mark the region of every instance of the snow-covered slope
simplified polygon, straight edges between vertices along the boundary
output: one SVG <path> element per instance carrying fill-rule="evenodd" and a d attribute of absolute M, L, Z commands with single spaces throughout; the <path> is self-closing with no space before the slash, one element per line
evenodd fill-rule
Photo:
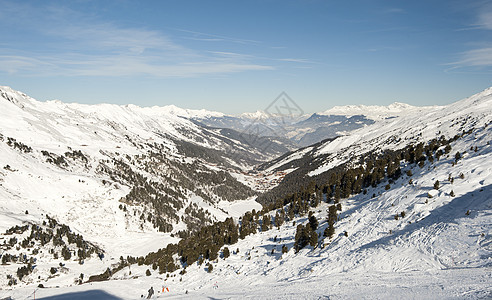
<path fill-rule="evenodd" d="M 308 151 L 302 150 L 303 154 L 300 158 L 295 150 L 291 155 L 286 155 L 277 161 L 270 162 L 265 165 L 269 170 L 290 169 L 294 161 L 302 159 L 310 159 L 315 161 L 309 176 L 317 175 L 356 156 L 373 151 L 382 151 L 386 149 L 399 149 L 411 143 L 422 142 L 443 136 L 448 138 L 473 128 L 483 126 L 491 121 L 492 107 L 492 87 L 471 97 L 443 107 L 412 107 L 400 116 L 381 120 L 371 125 L 351 132 L 345 136 L 317 144 Z M 350 112 L 343 109 L 343 113 Z M 378 107 L 377 111 L 382 111 Z"/>
<path fill-rule="evenodd" d="M 356 105 L 336 106 L 330 109 L 318 114 L 323 115 L 341 115 L 346 116 L 363 115 L 370 118 L 375 120 L 399 116 L 417 111 L 423 108 L 421 107 L 416 107 L 405 103 L 395 102 L 387 106 L 369 105 Z M 435 105 L 433 108 L 437 108 Z"/>
<path fill-rule="evenodd" d="M 170 114 L 182 117 L 193 119 L 198 119 L 214 117 L 223 117 L 226 115 L 220 112 L 210 111 L 203 109 L 198 110 L 186 109 L 181 108 L 174 105 L 166 105 L 168 106 L 158 107 L 159 106 L 152 107 L 149 109 L 159 114 Z"/>
<path fill-rule="evenodd" d="M 68 104 L 59 101 L 39 102 L 22 93 L 6 87 L 0 87 L 0 232 L 26 221 L 42 220 L 42 215 L 48 214 L 92 241 L 96 240 L 101 247 L 112 255 L 143 255 L 172 240 L 169 235 L 193 226 L 199 226 L 228 216 L 227 211 L 219 207 L 219 203 L 250 198 L 255 193 L 230 175 L 234 168 L 242 168 L 273 155 L 241 141 L 230 134 L 226 137 L 218 130 L 206 129 L 179 115 L 183 112 L 174 107 L 155 108 L 144 108 L 133 105 L 122 106 L 105 104 L 95 105 Z"/>
<path fill-rule="evenodd" d="M 439 299 L 487 298 L 491 296 L 492 252 L 492 144 L 492 88 L 446 107 L 421 109 L 396 118 L 386 119 L 334 140 L 323 142 L 282 157 L 263 167 L 267 171 L 294 169 L 277 188 L 278 193 L 287 184 L 299 190 L 306 187 L 296 186 L 295 179 L 320 181 L 329 170 L 344 163 L 349 167 L 359 167 L 365 154 L 378 155 L 387 150 L 396 150 L 444 136 L 450 143 L 451 151 L 433 160 L 427 159 L 419 165 L 405 161 L 399 162 L 402 175 L 397 179 L 384 178 L 378 185 L 367 187 L 365 192 L 342 199 L 334 236 L 323 238 L 324 230 L 328 227 L 327 212 L 332 203 L 324 203 L 309 209 L 319 222 L 316 231 L 319 237 L 315 247 L 308 246 L 296 253 L 293 249 L 297 226 L 308 223 L 307 215 L 295 215 L 282 225 L 250 235 L 233 245 L 227 245 L 231 253 L 230 257 L 189 265 L 170 274 L 160 274 L 150 266 L 133 264 L 118 271 L 106 282 L 67 286 L 84 269 L 73 262 L 69 267 L 68 276 L 61 276 L 43 281 L 45 288 L 36 290 L 38 273 L 45 279 L 48 267 L 39 265 L 37 273 L 30 275 L 31 283 L 0 292 L 0 296 L 30 297 L 35 289 L 37 296 L 44 297 L 63 294 L 67 297 L 117 297 L 123 299 L 134 299 L 146 294 L 151 285 L 157 291 L 155 298 L 300 299 L 408 298 Z M 14 225 L 15 219 L 38 218 L 35 214 L 24 215 L 24 207 L 18 207 L 18 213 L 9 222 Z M 9 177 L 17 165 L 13 165 L 1 171 Z M 90 267 L 88 272 L 96 272 L 97 267 Z M 179 253 L 173 256 L 179 264 Z M 284 244 L 289 251 L 282 254 Z M 275 216 L 277 211 L 270 211 L 270 216 Z"/>
<path fill-rule="evenodd" d="M 297 224 L 307 224 L 307 217 L 296 217 L 280 227 L 249 236 L 230 247 L 232 256 L 212 261 L 213 271 L 208 274 L 206 265 L 193 264 L 181 275 L 179 270 L 169 276 L 152 271 L 150 276 L 145 276 L 146 267 L 131 266 L 117 273 L 112 281 L 62 288 L 37 289 L 37 295 L 44 296 L 64 294 L 68 297 L 79 295 L 113 295 L 122 299 L 134 299 L 146 294 L 151 285 L 156 291 L 156 298 L 231 299 L 348 299 L 359 298 L 372 299 L 407 298 L 430 299 L 464 299 L 487 298 L 491 296 L 492 246 L 492 225 L 490 217 L 492 210 L 492 147 L 489 143 L 492 137 L 492 126 L 481 126 L 451 144 L 452 152 L 431 163 L 427 161 L 422 168 L 414 164 L 402 164 L 402 172 L 413 171 L 411 176 L 405 175 L 391 184 L 389 191 L 384 188 L 385 182 L 374 188 L 370 187 L 366 193 L 341 200 L 342 207 L 333 238 L 321 238 L 316 248 L 308 246 L 295 254 L 293 247 Z M 312 210 L 319 222 L 317 231 L 320 237 L 327 226 L 327 210 L 330 205 L 324 203 Z M 19 288 L 9 293 L 15 297 L 25 297 L 33 292 L 35 286 Z M 455 152 L 466 153 L 456 164 L 454 156 Z M 283 255 L 281 249 L 284 244 L 290 250 Z M 433 186 L 437 179 L 441 184 L 437 191 Z"/>

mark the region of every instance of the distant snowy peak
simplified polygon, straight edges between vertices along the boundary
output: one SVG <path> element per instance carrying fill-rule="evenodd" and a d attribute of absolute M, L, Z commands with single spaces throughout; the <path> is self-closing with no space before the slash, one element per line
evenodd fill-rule
<path fill-rule="evenodd" d="M 334 106 L 335 107 L 323 112 L 317 114 L 322 115 L 343 115 L 345 116 L 362 115 L 372 119 L 380 119 L 390 117 L 398 116 L 402 114 L 409 113 L 417 111 L 424 110 L 431 108 L 435 108 L 437 106 L 427 107 L 418 107 L 403 103 L 395 102 L 387 106 L 382 106 L 372 105 L 374 106 L 360 105 Z"/>
<path fill-rule="evenodd" d="M 174 105 L 160 106 L 144 107 L 132 104 L 128 104 L 123 106 L 111 104 L 99 104 L 95 106 L 103 106 L 112 105 L 128 109 L 132 111 L 137 111 L 144 114 L 144 115 L 157 117 L 160 116 L 172 116 L 185 118 L 189 119 L 198 118 L 198 119 L 212 117 L 221 117 L 225 114 L 218 112 L 210 111 L 203 109 L 200 110 L 186 109 L 181 108 Z M 50 102 L 62 104 L 63 102 L 57 100 L 47 101 Z M 84 106 L 84 104 L 75 104 L 73 105 Z"/>
<path fill-rule="evenodd" d="M 171 114 L 182 117 L 189 118 L 198 118 L 219 117 L 223 117 L 224 115 L 223 113 L 214 111 L 210 111 L 203 109 L 198 110 L 190 109 L 185 109 L 178 107 L 174 105 L 168 105 L 162 107 L 156 106 L 150 107 L 147 109 L 164 113 Z"/>
<path fill-rule="evenodd" d="M 198 110 L 181 108 L 174 105 L 161 106 L 143 107 L 132 104 L 125 105 L 107 104 L 103 103 L 94 105 L 81 104 L 77 103 L 69 103 L 59 100 L 51 100 L 44 102 L 52 106 L 77 108 L 77 109 L 90 107 L 94 108 L 109 107 L 116 109 L 124 109 L 132 111 L 138 111 L 146 115 L 152 116 L 165 115 L 172 115 L 189 119 L 194 118 L 222 117 L 226 115 L 222 113 L 214 111 L 210 111 L 203 109 Z M 39 106 L 38 105 L 43 102 L 38 101 L 19 91 L 17 91 L 7 86 L 0 86 L 0 97 L 18 106 L 22 107 L 26 104 Z"/>
<path fill-rule="evenodd" d="M 262 120 L 267 119 L 272 117 L 273 116 L 269 114 L 264 111 L 258 110 L 255 112 L 249 112 L 243 113 L 238 116 L 241 118 L 254 119 L 258 119 Z"/>
<path fill-rule="evenodd" d="M 18 106 L 23 107 L 23 103 L 26 102 L 33 100 L 32 98 L 21 92 L 14 90 L 11 88 L 7 86 L 0 86 L 0 98 L 2 98 Z"/>

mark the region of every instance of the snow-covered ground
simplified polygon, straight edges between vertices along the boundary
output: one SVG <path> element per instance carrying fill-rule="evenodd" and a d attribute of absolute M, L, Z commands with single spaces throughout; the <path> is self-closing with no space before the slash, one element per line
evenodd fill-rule
<path fill-rule="evenodd" d="M 109 257 L 102 261 L 89 261 L 85 267 L 74 262 L 67 265 L 67 275 L 53 278 L 43 283 L 45 288 L 38 288 L 36 283 L 0 289 L 0 298 L 9 296 L 15 299 L 31 299 L 36 298 L 59 299 L 139 299 L 152 286 L 156 292 L 154 298 L 227 299 L 408 299 L 491 299 L 492 294 L 492 144 L 491 108 L 492 88 L 472 97 L 443 108 L 426 110 L 426 114 L 412 115 L 381 121 L 378 126 L 369 126 L 356 132 L 354 136 L 343 137 L 331 146 L 328 142 L 322 151 L 345 156 L 364 153 L 377 147 L 397 148 L 410 142 L 426 141 L 442 134 L 449 136 L 471 129 L 475 129 L 451 144 L 451 152 L 432 162 L 427 161 L 422 168 L 415 165 L 402 165 L 403 176 L 394 182 L 389 190 L 384 189 L 386 182 L 361 194 L 342 200 L 340 219 L 335 225 L 336 232 L 334 238 L 321 240 L 317 248 L 307 247 L 296 253 L 293 248 L 296 226 L 307 222 L 307 216 L 299 217 L 277 228 L 251 235 L 229 247 L 231 255 L 212 262 L 213 270 L 209 273 L 205 264 L 188 266 L 184 275 L 181 269 L 167 276 L 154 271 L 151 266 L 132 265 L 116 273 L 110 281 L 77 285 L 73 283 L 82 271 L 87 275 L 98 273 L 112 263 Z M 4 210 L 0 224 L 4 229 L 21 220 L 42 218 L 35 212 L 26 216 L 23 212 L 26 207 L 9 202 L 10 213 Z M 238 216 L 248 208 L 257 205 L 252 198 L 249 202 L 219 203 L 218 214 Z M 317 232 L 321 237 L 327 225 L 327 211 L 330 204 L 323 203 L 312 211 L 319 221 Z M 120 245 L 115 245 L 113 251 L 120 249 L 135 251 L 131 245 L 149 243 L 129 235 L 119 237 Z M 115 219 L 120 212 L 112 206 L 101 203 L 101 209 L 115 209 Z M 88 240 L 104 240 L 102 236 L 87 236 Z M 456 163 L 454 154 L 459 151 L 463 157 Z M 284 244 L 290 250 L 283 255 L 281 249 Z M 441 183 L 439 189 L 433 189 L 436 179 Z M 335 165 L 332 160 L 323 167 Z M 151 249 L 141 245 L 142 252 Z M 405 175 L 408 170 L 412 172 L 411 176 Z M 401 139 L 392 139 L 397 134 Z M 147 269 L 152 273 L 146 277 Z"/>
<path fill-rule="evenodd" d="M 423 168 L 413 165 L 404 166 L 403 173 L 411 169 L 413 176 L 404 175 L 386 191 L 383 184 L 376 188 L 369 188 L 367 195 L 360 194 L 342 201 L 341 219 L 336 224 L 336 235 L 330 242 L 327 238 L 315 249 L 309 246 L 297 253 L 292 249 L 297 224 L 308 222 L 306 217 L 298 218 L 292 223 L 247 237 L 230 247 L 231 257 L 213 262 L 213 271 L 208 273 L 205 264 L 188 266 L 184 275 L 180 275 L 178 270 L 168 278 L 153 271 L 150 277 L 145 276 L 146 267 L 131 266 L 132 276 L 128 275 L 128 268 L 120 271 L 112 281 L 56 288 L 49 282 L 43 290 L 30 286 L 2 292 L 15 298 L 26 298 L 36 290 L 37 297 L 57 296 L 50 299 L 72 299 L 76 296 L 98 299 L 135 299 L 146 294 L 151 285 L 157 293 L 153 298 L 228 299 L 352 299 L 408 298 L 417 299 L 449 299 L 492 298 L 492 163 L 492 147 L 489 142 L 492 138 L 492 127 L 482 128 L 452 144 L 452 153 L 432 163 L 427 162 Z M 322 235 L 326 222 L 328 204 L 322 204 L 313 210 L 320 223 L 318 233 Z M 467 154 L 453 166 L 455 151 Z M 281 254 L 282 244 L 290 248 L 289 253 Z M 439 190 L 432 189 L 436 179 L 441 182 Z M 396 220 L 394 216 L 403 212 L 405 216 Z M 163 286 L 169 289 L 162 293 Z M 448 181 L 450 174 L 454 182 Z M 433 197 L 427 197 L 430 190 Z"/>
<path fill-rule="evenodd" d="M 184 157 L 178 153 L 174 139 L 195 143 L 203 147 L 216 149 L 223 142 L 219 139 L 209 140 L 199 137 L 203 129 L 184 117 L 220 116 L 220 113 L 180 109 L 174 106 L 144 108 L 133 105 L 124 106 L 105 104 L 95 105 L 69 104 L 58 101 L 40 102 L 8 87 L 0 87 L 0 232 L 24 222 L 38 223 L 46 213 L 56 218 L 59 222 L 70 225 L 71 229 L 99 245 L 111 256 L 130 255 L 139 256 L 158 249 L 167 243 L 176 241 L 170 235 L 160 232 L 148 225 L 141 227 L 141 222 L 132 222 L 120 207 L 122 198 L 130 192 L 131 187 L 116 182 L 98 169 L 101 162 L 115 158 L 129 162 L 127 157 L 146 154 L 149 149 L 146 143 L 162 145 L 166 159 L 191 165 L 197 158 Z M 47 157 L 41 152 L 62 155 L 73 150 L 81 151 L 89 161 L 70 160 L 68 166 L 62 167 L 47 162 Z M 229 215 L 217 204 L 213 205 L 198 196 L 191 194 L 185 201 L 187 205 L 194 203 L 209 211 L 215 219 L 223 220 Z M 31 147 L 32 151 L 26 153 L 7 145 L 7 138 L 15 138 L 17 142 Z M 230 207 L 234 215 L 244 211 L 244 205 L 231 205 L 222 200 L 224 206 Z M 187 228 L 181 223 L 175 226 L 175 231 Z M 258 207 L 257 203 L 247 201 L 253 206 Z M 184 212 L 177 212 L 178 216 L 182 216 Z M 222 170 L 216 166 L 215 171 Z"/>

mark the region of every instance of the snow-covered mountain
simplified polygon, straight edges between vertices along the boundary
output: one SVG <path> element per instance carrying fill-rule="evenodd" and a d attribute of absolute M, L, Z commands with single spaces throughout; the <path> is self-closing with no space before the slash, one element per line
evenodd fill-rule
<path fill-rule="evenodd" d="M 286 154 L 259 167 L 259 170 L 272 171 L 278 171 L 295 170 L 284 179 L 285 186 L 292 186 L 291 180 L 297 182 L 302 178 L 309 180 L 343 163 L 355 161 L 362 155 L 369 153 L 377 154 L 389 150 L 400 149 L 408 145 L 437 139 L 443 136 L 449 138 L 468 130 L 489 124 L 491 117 L 491 111 L 492 103 L 491 98 L 492 90 L 490 88 L 471 97 L 443 107 L 433 107 L 411 108 L 404 114 L 398 117 L 386 118 L 368 126 L 350 132 L 350 134 L 332 139 Z"/>
<path fill-rule="evenodd" d="M 93 105 L 68 104 L 58 101 L 40 102 L 7 87 L 0 87 L 0 230 L 4 231 L 9 227 L 18 224 L 20 219 L 33 220 L 47 214 L 91 240 L 96 239 L 101 248 L 111 253 L 128 254 L 144 254 L 165 242 L 175 240 L 169 236 L 185 229 L 195 228 L 229 216 L 228 208 L 233 209 L 233 201 L 250 199 L 256 192 L 242 182 L 242 170 L 287 150 L 274 142 L 268 149 L 259 148 L 251 139 L 261 144 L 262 139 L 254 139 L 230 130 L 204 128 L 180 115 L 189 113 L 196 117 L 197 112 L 168 107 L 143 108 L 133 105 L 122 106 L 105 104 Z M 128 245 L 134 239 L 152 242 Z M 130 237 L 122 245 L 121 238 Z"/>
<path fill-rule="evenodd" d="M 356 105 L 336 106 L 330 109 L 318 114 L 323 115 L 336 115 L 351 116 L 362 115 L 374 120 L 395 117 L 414 112 L 423 108 L 421 107 L 417 107 L 405 103 L 395 102 L 387 106 L 371 105 Z M 437 108 L 436 106 L 428 108 Z"/>
<path fill-rule="evenodd" d="M 210 138 L 225 142 L 229 139 L 216 129 L 202 127 L 187 119 L 169 116 L 168 123 L 160 123 L 163 115 L 148 119 L 148 113 L 132 122 L 136 109 L 118 120 L 128 126 L 124 133 L 134 132 L 130 139 L 122 138 L 118 148 L 110 148 L 111 131 L 95 114 L 84 117 L 102 125 L 83 123 L 84 132 L 63 118 L 70 110 L 51 109 L 40 114 L 32 113 L 26 96 L 9 92 L 2 96 L 9 101 L 1 120 L 18 114 L 19 127 L 10 122 L 2 123 L 1 163 L 5 165 L 0 176 L 1 229 L 10 231 L 0 237 L 4 241 L 3 252 L 19 257 L 15 263 L 10 261 L 0 269 L 3 287 L 0 296 L 20 298 L 58 295 L 85 297 L 133 299 L 146 295 L 150 285 L 156 290 L 155 298 L 232 299 L 252 298 L 277 299 L 417 298 L 421 299 L 486 298 L 491 297 L 492 239 L 492 162 L 492 88 L 445 107 L 408 108 L 394 116 L 385 115 L 372 124 L 284 155 L 256 168 L 256 174 L 228 173 L 247 185 L 248 177 L 267 178 L 272 174 L 283 174 L 277 186 L 258 197 L 261 207 L 251 198 L 245 202 L 238 200 L 225 206 L 215 188 L 223 181 L 223 189 L 231 184 L 236 192 L 243 187 L 219 172 L 238 165 L 237 160 L 218 151 L 219 158 L 202 149 L 216 149 Z M 219 222 L 201 229 L 200 234 L 178 236 L 165 233 L 159 240 L 161 250 L 146 255 L 145 251 L 155 251 L 156 232 L 138 230 L 140 210 L 128 196 L 132 181 L 138 181 L 139 175 L 124 177 L 131 170 L 154 182 L 166 173 L 162 186 L 138 184 L 144 190 L 164 190 L 167 195 L 178 191 L 189 196 L 178 214 L 180 220 L 200 213 L 199 208 L 206 207 Z M 95 256 L 81 263 L 79 259 L 64 260 L 62 246 L 52 247 L 55 239 L 65 241 L 69 251 L 78 251 L 69 239 L 76 240 Z M 65 133 L 56 134 L 52 141 L 49 134 L 60 119 L 64 123 L 56 129 L 76 133 L 85 144 L 85 135 L 95 137 L 94 131 L 106 138 L 91 144 L 66 147 L 76 141 Z M 154 143 L 172 146 L 159 147 L 139 137 L 141 127 L 155 130 Z M 54 224 L 42 211 L 83 235 L 83 239 L 71 236 L 63 225 Z M 104 228 L 118 232 L 112 224 L 119 224 L 120 236 L 108 237 Z M 44 246 L 41 237 L 48 236 L 50 229 L 58 234 Z M 98 222 L 105 225 L 95 225 L 99 230 L 91 234 L 86 223 Z M 197 189 L 185 184 L 184 192 L 180 186 L 193 176 Z M 175 174 L 188 164 L 193 166 L 181 178 Z M 98 211 L 107 212 L 113 219 L 99 220 Z M 106 256 L 98 259 L 99 246 L 105 246 Z M 247 151 L 257 152 L 246 144 L 239 144 Z M 49 249 L 60 252 L 60 257 L 55 259 Z M 9 288 L 8 281 L 17 279 L 17 285 Z M 90 186 L 84 194 L 78 184 Z M 212 200 L 196 193 L 202 189 Z M 152 203 L 153 193 L 147 193 L 146 200 Z M 29 273 L 20 267 L 34 266 Z M 131 152 L 123 159 L 117 153 Z M 88 283 L 89 275 L 100 274 Z M 29 224 L 27 229 L 11 226 Z M 15 276 L 19 268 L 22 281 Z M 60 163 L 61 153 L 67 165 Z M 30 266 L 29 257 L 37 258 Z M 39 139 L 31 133 L 40 131 Z M 202 184 L 209 177 L 218 178 Z M 187 225 L 184 220 L 175 226 Z M 242 214 L 254 208 L 255 212 Z"/>
<path fill-rule="evenodd" d="M 394 118 L 418 111 L 430 109 L 436 109 L 439 107 L 417 107 L 402 103 L 396 102 L 387 106 L 374 106 L 358 105 L 336 106 L 328 110 L 310 115 L 293 116 L 287 115 L 270 114 L 263 111 L 257 111 L 253 113 L 244 113 L 238 116 L 222 115 L 219 113 L 210 113 L 180 114 L 207 126 L 221 128 L 228 128 L 243 132 L 253 131 L 262 136 L 276 137 L 281 139 L 282 143 L 293 150 L 296 147 L 305 147 L 319 142 L 326 139 L 329 139 L 348 134 L 352 131 L 360 128 L 388 118 Z"/>

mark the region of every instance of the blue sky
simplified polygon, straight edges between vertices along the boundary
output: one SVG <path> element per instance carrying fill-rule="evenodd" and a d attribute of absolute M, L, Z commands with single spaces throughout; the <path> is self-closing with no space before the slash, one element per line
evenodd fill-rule
<path fill-rule="evenodd" d="M 492 85 L 492 1 L 333 1 L 301 0 L 225 1 L 87 1 L 0 1 L 0 83 L 22 91 L 39 100 L 59 99 L 66 102 L 134 104 L 145 106 L 174 104 L 186 108 L 203 108 L 233 113 L 265 109 L 283 90 L 306 112 L 322 111 L 337 105 L 355 104 L 386 105 L 396 101 L 417 105 L 446 104 L 471 95 Z"/>

